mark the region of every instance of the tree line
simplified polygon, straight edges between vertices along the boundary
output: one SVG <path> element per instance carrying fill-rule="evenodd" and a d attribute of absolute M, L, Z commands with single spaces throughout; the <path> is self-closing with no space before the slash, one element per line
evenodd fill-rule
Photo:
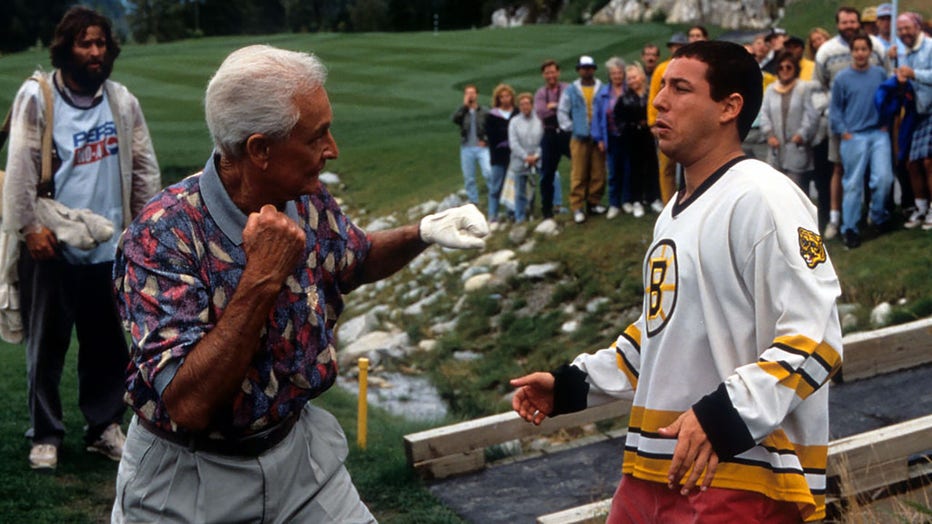
<path fill-rule="evenodd" d="M 416 31 L 461 29 L 489 25 L 493 11 L 504 8 L 514 11 L 523 6 L 533 21 L 557 21 L 561 12 L 578 12 L 581 8 L 590 10 L 606 4 L 608 0 L 481 0 L 477 1 L 447 0 L 90 0 L 81 3 L 99 10 L 113 21 L 115 31 L 120 40 L 144 43 L 161 42 L 205 36 L 291 32 L 398 31 Z M 57 22 L 75 0 L 7 0 L 9 4 L 0 20 L 0 54 L 20 51 L 37 44 L 48 45 Z"/>

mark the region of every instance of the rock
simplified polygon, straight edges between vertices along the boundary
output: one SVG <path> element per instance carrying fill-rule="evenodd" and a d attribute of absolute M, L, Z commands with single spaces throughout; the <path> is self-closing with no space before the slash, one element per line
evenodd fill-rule
<path fill-rule="evenodd" d="M 884 301 L 873 309 L 870 315 L 870 321 L 873 327 L 880 327 L 887 326 L 890 322 L 893 313 L 893 309 L 890 303 Z"/>
<path fill-rule="evenodd" d="M 493 277 L 491 274 L 487 273 L 482 273 L 469 278 L 464 284 L 464 292 L 470 292 L 484 288 L 489 284 Z"/>
<path fill-rule="evenodd" d="M 465 199 L 465 191 L 464 189 L 460 195 L 460 193 L 447 196 L 440 203 L 437 208 L 435 212 L 443 211 L 444 210 L 449 209 L 463 205 L 467 202 Z"/>
<path fill-rule="evenodd" d="M 508 233 L 508 237 L 509 241 L 513 244 L 520 244 L 524 242 L 528 235 L 528 230 L 527 225 L 523 224 L 515 224 Z"/>
<path fill-rule="evenodd" d="M 589 301 L 586 306 L 586 311 L 590 313 L 595 313 L 599 311 L 602 307 L 611 301 L 606 297 L 598 297 Z"/>
<path fill-rule="evenodd" d="M 473 361 L 482 358 L 482 354 L 471 351 L 455 351 L 453 354 L 453 359 L 461 361 Z"/>
<path fill-rule="evenodd" d="M 575 332 L 579 329 L 580 325 L 579 321 L 574 319 L 575 320 L 570 320 L 563 323 L 560 328 L 562 332 L 567 333 L 571 333 Z"/>
<path fill-rule="evenodd" d="M 560 268 L 559 263 L 555 262 L 551 262 L 549 263 L 528 265 L 523 272 L 523 277 L 530 279 L 542 279 L 556 272 Z"/>
<path fill-rule="evenodd" d="M 355 362 L 360 357 L 367 357 L 377 364 L 385 354 L 403 354 L 409 345 L 409 336 L 403 332 L 372 331 L 360 337 L 344 347 L 338 353 L 338 361 L 341 367 L 346 367 Z"/>
<path fill-rule="evenodd" d="M 432 199 L 410 208 L 407 212 L 407 216 L 409 220 L 413 220 L 421 218 L 426 215 L 434 213 L 437 211 L 440 204 Z"/>
<path fill-rule="evenodd" d="M 424 308 L 433 304 L 445 296 L 445 291 L 439 290 L 428 295 L 428 296 L 404 309 L 403 314 L 411 316 L 417 316 L 422 314 Z"/>
<path fill-rule="evenodd" d="M 774 3 L 770 0 L 705 0 L 698 2 L 691 0 L 655 0 L 648 2 L 641 0 L 611 0 L 606 6 L 592 16 L 592 24 L 614 24 L 635 23 L 652 20 L 657 16 L 663 16 L 666 24 L 691 24 L 700 22 L 706 25 L 714 25 L 729 29 L 764 29 L 769 27 L 775 22 L 774 18 L 782 16 L 779 11 L 771 10 Z"/>
<path fill-rule="evenodd" d="M 559 232 L 559 228 L 556 221 L 552 219 L 547 219 L 540 222 L 533 230 L 535 234 L 543 235 L 548 236 L 556 236 Z"/>
<path fill-rule="evenodd" d="M 484 265 L 475 265 L 468 268 L 462 273 L 461 278 L 463 282 L 467 281 L 473 277 L 477 275 L 489 273 L 489 267 Z"/>
<path fill-rule="evenodd" d="M 847 313 L 843 315 L 842 314 L 841 323 L 842 330 L 848 332 L 856 330 L 858 324 L 858 320 L 856 316 L 852 313 Z"/>
<path fill-rule="evenodd" d="M 347 346 L 364 335 L 374 330 L 378 325 L 378 320 L 375 313 L 370 310 L 365 314 L 349 319 L 345 321 L 341 321 L 337 329 L 337 336 L 340 346 Z"/>
<path fill-rule="evenodd" d="M 517 276 L 519 265 L 517 261 L 509 261 L 497 267 L 494 273 L 495 280 L 505 283 L 509 279 Z"/>
<path fill-rule="evenodd" d="M 530 12 L 526 6 L 521 6 L 516 9 L 512 8 L 503 8 L 493 11 L 491 18 L 491 27 L 496 28 L 501 28 L 518 27 L 524 25 L 528 20 Z"/>
<path fill-rule="evenodd" d="M 475 267 L 493 267 L 498 266 L 512 260 L 515 256 L 515 251 L 508 249 L 503 249 L 491 253 L 487 253 L 480 256 L 475 259 L 472 264 Z"/>
<path fill-rule="evenodd" d="M 429 328 L 429 332 L 434 335 L 437 336 L 449 333 L 455 330 L 457 321 L 456 319 L 445 322 L 442 322 L 434 324 Z"/>
<path fill-rule="evenodd" d="M 428 264 L 422 268 L 418 272 L 429 277 L 432 277 L 451 272 L 452 268 L 451 264 L 446 260 L 438 257 L 430 260 Z"/>
<path fill-rule="evenodd" d="M 438 341 L 433 339 L 422 339 L 418 344 L 418 349 L 422 351 L 429 352 L 433 351 L 438 345 Z"/>
<path fill-rule="evenodd" d="M 536 240 L 532 239 L 523 243 L 518 249 L 519 252 L 524 253 L 530 253 L 534 251 L 536 247 Z"/>
<path fill-rule="evenodd" d="M 328 186 L 336 186 L 341 184 L 341 180 L 339 176 L 332 172 L 324 172 L 319 175 L 319 180 L 323 183 Z"/>
<path fill-rule="evenodd" d="M 859 307 L 857 304 L 838 304 L 837 307 L 840 316 L 851 313 L 855 313 Z"/>
<path fill-rule="evenodd" d="M 397 220 L 390 216 L 388 217 L 383 217 L 377 218 L 368 224 L 364 229 L 367 231 L 381 231 L 393 228 L 397 226 Z"/>

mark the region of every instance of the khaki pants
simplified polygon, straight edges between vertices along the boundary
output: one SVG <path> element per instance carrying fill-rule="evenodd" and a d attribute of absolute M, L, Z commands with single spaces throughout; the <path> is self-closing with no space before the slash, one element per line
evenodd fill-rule
<path fill-rule="evenodd" d="M 372 523 L 375 519 L 360 499 L 344 465 L 348 450 L 345 436 L 336 419 L 326 411 L 308 404 L 290 433 L 278 444 L 257 457 L 238 457 L 193 451 L 156 436 L 138 424 L 135 416 L 130 425 L 116 481 L 116 497 L 111 517 L 111 523 L 134 522 L 189 522 L 208 523 L 245 522 L 288 523 L 294 522 L 323 523 Z"/>
<path fill-rule="evenodd" d="M 578 139 L 574 137 L 570 141 L 571 164 L 570 194 L 569 201 L 571 210 L 576 211 L 580 210 L 585 211 L 586 205 L 594 206 L 599 204 L 604 194 L 606 179 L 606 163 L 605 154 L 599 151 L 597 144 L 590 139 Z"/>

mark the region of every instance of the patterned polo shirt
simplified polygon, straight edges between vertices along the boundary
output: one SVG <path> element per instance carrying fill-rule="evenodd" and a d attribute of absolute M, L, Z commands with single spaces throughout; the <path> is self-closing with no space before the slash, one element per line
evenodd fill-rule
<path fill-rule="evenodd" d="M 138 415 L 167 431 L 179 431 L 168 415 L 161 396 L 190 351 L 214 327 L 235 292 L 246 263 L 241 236 L 248 217 L 236 207 L 220 181 L 216 167 L 219 156 L 213 156 L 203 171 L 167 188 L 150 201 L 125 233 L 114 266 L 114 281 L 119 310 L 132 335 L 131 361 L 128 372 L 126 401 Z M 287 203 L 285 213 L 303 227 L 306 235 L 306 259 L 285 282 L 261 334 L 261 344 L 227 413 L 218 413 L 211 431 L 229 439 L 257 433 L 284 419 L 333 385 L 337 374 L 333 328 L 344 306 L 342 295 L 358 285 L 357 273 L 370 248 L 369 238 L 345 216 L 332 196 L 323 187 L 317 192 Z"/>

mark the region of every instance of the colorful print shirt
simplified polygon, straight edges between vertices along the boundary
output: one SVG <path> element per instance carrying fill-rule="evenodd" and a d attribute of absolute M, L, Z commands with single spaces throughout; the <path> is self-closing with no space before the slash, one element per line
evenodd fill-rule
<path fill-rule="evenodd" d="M 136 413 L 164 430 L 182 432 L 170 419 L 161 396 L 192 348 L 214 327 L 236 290 L 246 264 L 241 235 L 247 218 L 230 199 L 217 173 L 214 156 L 203 171 L 167 188 L 150 201 L 124 234 L 114 267 L 114 280 L 119 310 L 132 335 L 131 361 L 128 371 L 126 400 Z M 343 308 L 342 294 L 358 286 L 357 271 L 368 254 L 370 239 L 345 216 L 332 196 L 322 186 L 319 192 L 288 203 L 285 212 L 305 229 L 307 241 L 307 260 L 285 282 L 261 335 L 261 346 L 227 412 L 215 414 L 210 432 L 229 439 L 246 436 L 271 427 L 329 388 L 335 381 L 337 371 L 333 328 Z"/>

